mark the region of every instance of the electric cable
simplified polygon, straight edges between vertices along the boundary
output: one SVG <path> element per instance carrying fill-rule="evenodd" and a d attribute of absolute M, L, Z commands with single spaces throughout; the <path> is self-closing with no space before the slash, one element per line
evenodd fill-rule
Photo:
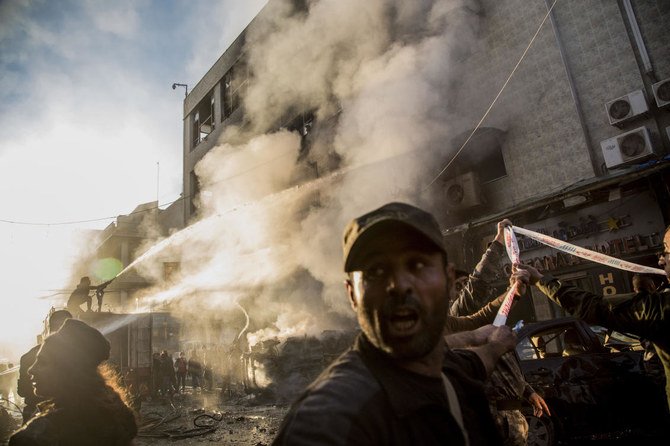
<path fill-rule="evenodd" d="M 487 117 L 524 59 L 527 53 L 536 39 L 544 24 L 559 0 L 554 0 L 527 46 L 511 72 L 480 120 L 456 153 L 442 170 L 425 186 L 424 191 L 434 184 L 444 173 L 463 150 Z M 8 219 L 0 219 L 0 223 L 30 226 L 60 226 L 76 224 L 96 222 L 116 219 L 118 216 L 113 216 L 90 219 L 48 223 L 40 222 L 31 222 Z M 288 150 L 287 152 L 252 167 L 248 169 L 210 184 L 216 184 L 243 175 L 263 166 L 273 162 L 293 152 Z M 126 214 L 128 216 L 151 211 L 159 208 L 162 206 L 170 205 L 185 199 L 190 198 L 195 194 L 189 194 L 167 203 L 159 204 L 155 206 Z"/>
<path fill-rule="evenodd" d="M 511 72 L 480 120 L 456 153 L 447 164 L 427 185 L 423 190 L 425 191 L 439 179 L 463 150 L 487 117 L 515 73 L 531 47 L 554 7 L 557 4 L 558 0 L 554 0 L 553 4 L 548 10 L 546 14 L 529 43 Z"/>

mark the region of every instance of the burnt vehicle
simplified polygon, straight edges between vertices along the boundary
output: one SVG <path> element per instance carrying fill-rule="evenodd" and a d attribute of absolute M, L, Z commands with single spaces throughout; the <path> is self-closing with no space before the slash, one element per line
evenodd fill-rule
<path fill-rule="evenodd" d="M 545 399 L 553 416 L 534 417 L 531 410 L 523 410 L 529 423 L 529 445 L 548 445 L 596 440 L 642 439 L 654 444 L 661 439 L 661 431 L 668 423 L 668 414 L 664 388 L 664 376 L 661 366 L 643 363 L 644 352 L 638 340 L 632 337 L 610 332 L 600 327 L 591 327 L 582 320 L 569 317 L 528 324 L 518 332 L 517 352 L 525 378 Z"/>

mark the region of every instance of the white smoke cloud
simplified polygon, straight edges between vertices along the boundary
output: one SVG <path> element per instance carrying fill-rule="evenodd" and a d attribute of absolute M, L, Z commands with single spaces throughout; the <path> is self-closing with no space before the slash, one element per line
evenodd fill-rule
<path fill-rule="evenodd" d="M 458 63 L 475 45 L 479 17 L 475 2 L 459 1 L 320 0 L 307 2 L 309 11 L 295 11 L 290 0 L 270 2 L 248 33 L 246 51 L 253 74 L 244 103 L 253 136 L 240 137 L 241 128 L 226 133 L 237 135 L 210 151 L 195 168 L 201 183 L 200 213 L 203 217 L 181 250 L 183 273 L 179 287 L 153 296 L 184 308 L 193 304 L 187 299 L 174 298 L 187 292 L 197 295 L 197 290 L 220 289 L 227 291 L 197 300 L 201 305 L 221 309 L 239 301 L 251 317 L 249 340 L 256 341 L 265 337 L 320 333 L 324 329 L 352 326 L 353 316 L 342 286 L 341 234 L 347 221 L 389 201 L 406 201 L 430 208 L 432 200 L 423 190 L 449 150 L 445 143 L 452 133 L 464 130 L 448 124 L 463 111 L 452 108 L 451 94 L 458 75 Z M 261 134 L 289 114 L 313 110 L 316 115 L 309 154 L 301 151 L 299 133 L 283 131 Z"/>
<path fill-rule="evenodd" d="M 69 0 L 60 1 L 6 0 L 0 2 L 0 190 L 3 201 L 2 220 L 53 223 L 103 218 L 129 212 L 139 203 L 154 201 L 159 194 L 161 205 L 178 197 L 182 189 L 181 167 L 183 91 L 169 89 L 173 81 L 194 84 L 263 4 L 264 0 L 215 2 L 198 0 L 172 3 L 168 9 L 162 1 L 150 0 L 109 2 Z M 63 307 L 76 282 L 72 283 L 69 267 L 77 262 L 87 244 L 78 238 L 72 226 L 32 226 L 1 223 L 0 238 L 3 248 L 0 254 L 0 267 L 7 278 L 0 302 L 0 314 L 12 316 L 0 328 L 0 357 L 15 359 L 32 345 L 50 306 Z M 112 220 L 80 223 L 75 227 L 102 229 Z M 64 293 L 44 299 L 37 298 L 54 293 L 62 289 Z M 206 64 L 188 62 L 206 60 Z M 160 161 L 160 179 L 156 176 Z"/>

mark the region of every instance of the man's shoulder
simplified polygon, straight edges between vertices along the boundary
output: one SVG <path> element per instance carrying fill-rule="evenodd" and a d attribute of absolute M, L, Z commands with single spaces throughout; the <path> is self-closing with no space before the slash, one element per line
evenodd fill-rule
<path fill-rule="evenodd" d="M 332 364 L 312 383 L 292 406 L 284 421 L 274 444 L 350 444 L 355 437 L 357 444 L 366 444 L 366 433 L 371 422 L 366 415 L 380 414 L 378 410 L 371 409 L 371 405 L 383 400 L 381 388 L 372 373 L 363 362 L 359 352 L 352 349 L 341 356 Z"/>
<path fill-rule="evenodd" d="M 372 394 L 379 392 L 381 388 L 370 369 L 366 366 L 359 352 L 355 350 L 351 350 L 338 357 L 306 390 L 301 402 L 317 403 L 330 406 L 342 404 L 348 407 L 354 407 L 365 402 Z"/>

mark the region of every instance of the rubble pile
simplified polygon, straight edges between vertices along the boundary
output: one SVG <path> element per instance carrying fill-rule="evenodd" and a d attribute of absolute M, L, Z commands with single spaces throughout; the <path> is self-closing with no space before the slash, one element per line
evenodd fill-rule
<path fill-rule="evenodd" d="M 262 392 L 277 404 L 287 404 L 296 399 L 300 392 L 322 372 L 331 362 L 352 345 L 356 332 L 352 331 L 324 331 L 320 337 L 308 336 L 291 337 L 282 342 L 275 339 L 264 340 L 251 347 L 248 359 L 245 362 L 248 389 L 253 392 Z"/>

